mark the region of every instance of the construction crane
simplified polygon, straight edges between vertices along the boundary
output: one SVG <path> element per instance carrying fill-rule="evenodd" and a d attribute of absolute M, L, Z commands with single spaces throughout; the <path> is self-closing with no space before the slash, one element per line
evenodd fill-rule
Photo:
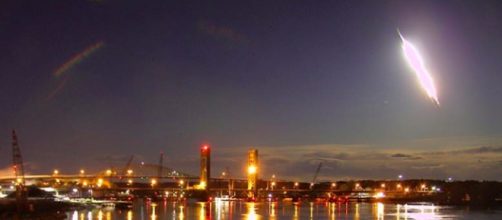
<path fill-rule="evenodd" d="M 122 171 L 121 178 L 122 178 L 127 175 L 130 169 L 131 164 L 134 158 L 134 155 L 131 155 L 131 156 L 127 162 L 123 170 Z"/>
<path fill-rule="evenodd" d="M 159 179 L 162 178 L 163 167 L 163 163 L 164 153 L 162 152 L 160 152 L 160 155 L 158 167 L 158 175 L 157 175 Z"/>
<path fill-rule="evenodd" d="M 15 175 L 16 180 L 18 184 L 24 186 L 25 184 L 23 160 L 19 146 L 17 136 L 15 130 L 12 130 L 12 139 L 13 167 Z"/>
<path fill-rule="evenodd" d="M 310 185 L 310 189 L 313 189 L 314 184 L 315 184 L 319 173 L 322 166 L 322 162 L 320 162 L 317 168 L 312 181 Z"/>
<path fill-rule="evenodd" d="M 24 167 L 21 152 L 18 143 L 18 139 L 15 130 L 12 130 L 12 148 L 13 164 L 13 168 L 16 180 L 16 199 L 18 211 L 22 211 L 25 207 L 27 196 L 25 185 Z"/>

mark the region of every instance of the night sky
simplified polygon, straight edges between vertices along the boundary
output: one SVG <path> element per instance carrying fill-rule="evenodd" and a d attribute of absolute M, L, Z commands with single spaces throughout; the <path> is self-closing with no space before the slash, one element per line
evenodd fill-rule
<path fill-rule="evenodd" d="M 213 151 L 213 177 L 227 166 L 234 176 L 243 176 L 247 150 L 253 146 L 260 151 L 262 177 L 267 178 L 274 173 L 280 178 L 309 181 L 318 163 L 325 162 L 320 175 L 323 180 L 357 178 L 391 179 L 402 173 L 406 178 L 502 179 L 502 3 L 498 1 L 317 1 L 199 1 L 95 1 L 0 1 L 0 166 L 5 174 L 11 161 L 11 129 L 17 130 L 28 173 L 46 173 L 57 167 L 63 173 L 76 173 L 81 167 L 94 172 L 113 166 L 124 166 L 130 154 L 136 156 L 135 162 L 157 163 L 160 150 L 166 154 L 166 165 L 191 174 L 198 174 L 198 150 L 202 143 L 210 143 Z M 436 82 L 441 106 L 437 107 L 419 86 L 416 77 L 403 58 L 398 30 L 419 48 Z"/>

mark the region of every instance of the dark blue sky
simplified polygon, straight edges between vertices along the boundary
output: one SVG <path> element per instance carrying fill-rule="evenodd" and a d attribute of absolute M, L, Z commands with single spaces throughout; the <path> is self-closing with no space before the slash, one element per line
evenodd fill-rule
<path fill-rule="evenodd" d="M 156 163 L 159 150 L 167 153 L 167 165 L 197 174 L 197 152 L 201 143 L 210 143 L 213 147 L 216 172 L 226 166 L 235 167 L 233 173 L 240 173 L 247 149 L 253 146 L 261 150 L 265 175 L 275 173 L 293 178 L 310 178 L 318 160 L 328 161 L 322 175 L 340 178 L 388 178 L 403 172 L 409 176 L 439 178 L 452 175 L 461 178 L 498 179 L 502 166 L 502 61 L 502 4 L 495 1 L 278 1 L 95 1 L 1 1 L 0 7 L 0 125 L 1 167 L 7 167 L 10 160 L 10 129 L 17 128 L 25 160 L 31 172 L 43 172 L 57 167 L 64 172 L 75 172 L 81 167 L 95 170 L 126 163 L 128 155 L 135 154 L 139 160 Z M 437 108 L 426 96 L 402 56 L 397 29 L 420 49 L 436 81 L 441 107 Z M 52 73 L 74 56 L 98 42 L 105 44 L 56 78 Z M 471 162 L 457 161 L 459 152 L 488 146 L 489 152 L 480 150 Z M 380 169 L 380 176 L 364 169 L 369 159 Z M 396 153 L 418 155 L 411 161 L 403 161 Z M 457 166 L 473 167 L 458 173 Z M 298 173 L 286 173 L 291 168 L 298 168 Z M 336 157 L 341 152 L 354 157 Z M 382 156 L 373 160 L 367 154 Z"/>

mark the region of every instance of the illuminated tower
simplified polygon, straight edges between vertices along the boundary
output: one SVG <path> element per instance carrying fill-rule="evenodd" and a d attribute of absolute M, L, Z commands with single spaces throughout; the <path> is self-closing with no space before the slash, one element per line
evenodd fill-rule
<path fill-rule="evenodd" d="M 248 191 L 250 191 L 250 193 L 254 193 L 256 191 L 256 187 L 258 174 L 258 150 L 254 149 L 250 149 L 248 153 L 248 160 L 247 173 L 248 187 Z"/>
<path fill-rule="evenodd" d="M 203 145 L 201 148 L 200 159 L 201 163 L 200 172 L 200 182 L 199 187 L 202 189 L 207 189 L 208 187 L 210 176 L 210 147 L 207 145 Z"/>

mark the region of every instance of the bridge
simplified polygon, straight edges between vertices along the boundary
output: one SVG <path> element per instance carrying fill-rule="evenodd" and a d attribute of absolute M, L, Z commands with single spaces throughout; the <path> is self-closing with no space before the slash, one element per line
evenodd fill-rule
<path fill-rule="evenodd" d="M 309 183 L 302 183 L 276 179 L 275 175 L 266 180 L 259 178 L 258 150 L 252 149 L 248 152 L 247 179 L 231 178 L 228 171 L 222 173 L 221 177 L 217 178 L 211 177 L 211 149 L 207 144 L 200 147 L 200 176 L 191 175 L 163 165 L 163 153 L 160 153 L 159 164 L 132 164 L 134 157 L 130 157 L 125 166 L 119 169 L 110 168 L 94 174 L 87 174 L 84 169 L 75 174 L 61 174 L 58 170 L 54 170 L 52 174 L 25 175 L 24 166 L 15 131 L 12 132 L 13 171 L 14 175 L 10 176 L 0 176 L 0 184 L 9 185 L 17 191 L 22 192 L 27 183 L 43 187 L 51 187 L 65 190 L 90 191 L 113 191 L 117 192 L 126 191 L 179 192 L 202 191 L 209 195 L 224 194 L 250 198 L 263 197 L 269 195 L 280 195 L 285 197 L 299 194 L 321 196 L 357 194 L 379 195 L 384 192 L 388 194 L 403 194 L 418 193 L 427 194 L 439 192 L 435 186 L 430 186 L 425 183 L 415 183 L 406 185 L 400 181 L 389 181 L 381 183 L 366 183 L 352 182 L 331 182 L 317 183 L 317 176 L 322 166 L 321 162 L 317 168 L 313 180 Z M 17 193 L 22 197 L 22 193 Z"/>

